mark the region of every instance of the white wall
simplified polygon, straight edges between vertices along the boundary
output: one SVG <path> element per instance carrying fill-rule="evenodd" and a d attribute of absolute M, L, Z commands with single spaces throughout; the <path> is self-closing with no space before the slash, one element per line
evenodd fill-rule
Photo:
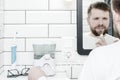
<path fill-rule="evenodd" d="M 65 2 L 65 0 L 4 0 L 5 21 L 4 24 L 4 52 L 5 50 L 4 57 L 4 65 L 9 65 L 11 64 L 10 59 L 11 61 L 10 52 L 10 48 L 13 43 L 14 43 L 13 39 L 15 32 L 18 32 L 16 43 L 17 45 L 17 59 L 18 65 L 32 65 L 33 63 L 33 51 L 32 44 L 35 43 L 39 43 L 44 40 L 45 41 L 53 41 L 57 44 L 56 51 L 56 62 L 58 69 L 65 69 L 66 65 L 69 73 L 73 75 L 69 77 L 76 78 L 79 73 L 81 69 L 81 67 L 86 58 L 87 57 L 80 56 L 76 51 L 76 26 L 77 28 L 76 21 L 76 0 L 74 0 L 70 3 Z M 65 46 L 67 50 L 68 48 L 72 49 L 71 51 L 71 55 L 72 55 L 70 59 L 66 59 L 66 55 L 67 51 L 68 50 L 62 51 Z M 69 72 L 71 68 L 69 65 L 66 64 L 72 64 L 72 67 L 73 73 Z M 67 39 L 64 37 L 68 37 Z"/>
<path fill-rule="evenodd" d="M 4 54 L 3 50 L 4 42 L 3 41 L 3 37 L 4 27 L 3 23 L 4 19 L 3 21 L 4 16 L 4 12 L 3 9 L 4 11 L 3 6 L 3 0 L 0 0 L 0 75 L 3 71 L 4 59 L 3 55 L 4 56 L 3 52 Z"/>

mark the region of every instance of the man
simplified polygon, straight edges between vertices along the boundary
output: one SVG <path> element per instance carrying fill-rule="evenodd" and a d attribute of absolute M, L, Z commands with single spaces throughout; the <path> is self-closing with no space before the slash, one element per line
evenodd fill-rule
<path fill-rule="evenodd" d="M 92 4 L 91 4 L 89 8 L 88 9 L 88 16 L 87 20 L 90 27 L 91 32 L 89 33 L 85 33 L 83 36 L 83 48 L 86 49 L 93 49 L 99 46 L 101 46 L 113 43 L 119 40 L 117 39 L 119 38 L 116 38 L 108 34 L 107 34 L 109 23 L 110 8 L 106 3 L 102 2 L 97 2 Z"/>
<path fill-rule="evenodd" d="M 79 79 L 80 80 L 120 80 L 120 41 L 117 42 L 110 45 L 99 47 L 95 49 L 93 49 L 90 53 L 90 55 L 89 55 L 87 60 L 84 65 L 83 69 L 81 73 L 81 75 Z M 113 19 L 115 26 L 120 27 L 120 0 L 112 0 L 112 5 Z M 119 29 L 120 31 L 120 28 Z"/>

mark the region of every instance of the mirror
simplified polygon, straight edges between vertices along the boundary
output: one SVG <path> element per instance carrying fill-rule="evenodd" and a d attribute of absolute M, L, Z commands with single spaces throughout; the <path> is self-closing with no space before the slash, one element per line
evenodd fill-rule
<path fill-rule="evenodd" d="M 110 4 L 110 0 L 77 0 L 77 50 L 80 55 L 88 55 L 89 53 L 92 49 L 93 48 L 85 48 L 85 46 L 83 45 L 89 46 L 89 44 L 90 44 L 90 40 L 86 40 L 89 42 L 85 43 L 85 44 L 83 44 L 85 40 L 83 40 L 83 34 L 90 31 L 90 28 L 88 24 L 87 19 L 88 13 L 87 15 L 88 8 L 90 5 L 91 4 L 95 2 L 96 2 L 100 1 L 101 3 L 101 1 L 104 2 L 106 2 L 109 6 Z M 113 31 L 112 26 L 113 25 L 112 20 L 112 16 L 111 15 L 113 14 L 110 13 L 110 18 L 109 16 L 110 19 L 108 25 L 109 23 L 108 30 L 108 34 L 112 36 L 113 35 Z M 89 43 L 88 45 L 87 43 L 88 43 Z"/>

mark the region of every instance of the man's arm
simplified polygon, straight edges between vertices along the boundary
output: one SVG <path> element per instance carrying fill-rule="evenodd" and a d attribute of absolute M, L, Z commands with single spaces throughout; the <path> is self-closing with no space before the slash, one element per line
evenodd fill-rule
<path fill-rule="evenodd" d="M 29 72 L 28 76 L 28 80 L 37 80 L 42 77 L 47 75 L 45 73 L 43 70 L 38 67 L 32 67 Z"/>

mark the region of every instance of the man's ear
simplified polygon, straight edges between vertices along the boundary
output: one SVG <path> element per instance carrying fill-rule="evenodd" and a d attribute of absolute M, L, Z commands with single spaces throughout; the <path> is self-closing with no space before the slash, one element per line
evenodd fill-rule
<path fill-rule="evenodd" d="M 112 9 L 113 16 L 117 13 L 113 10 Z"/>
<path fill-rule="evenodd" d="M 119 13 L 117 10 L 112 10 L 113 16 L 116 16 L 117 15 L 118 17 Z"/>
<path fill-rule="evenodd" d="M 113 17 L 113 18 L 118 19 L 120 17 L 119 13 L 113 10 L 112 9 Z"/>

